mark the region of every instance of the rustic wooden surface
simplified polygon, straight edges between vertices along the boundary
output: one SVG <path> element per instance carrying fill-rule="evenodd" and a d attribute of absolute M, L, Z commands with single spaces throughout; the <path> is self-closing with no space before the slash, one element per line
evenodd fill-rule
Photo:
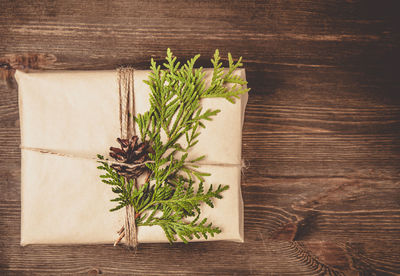
<path fill-rule="evenodd" d="M 20 275 L 25 274 L 122 274 L 291 275 L 400 275 L 400 87 L 398 64 L 400 60 L 400 23 L 396 1 L 349 0 L 345 1 L 278 0 L 264 1 L 77 1 L 1 1 L 0 6 L 0 145 L 0 274 Z M 132 64 L 140 68 L 149 67 L 149 57 L 163 58 L 167 47 L 171 47 L 175 54 L 185 58 L 201 52 L 201 65 L 211 66 L 208 59 L 217 47 L 225 56 L 229 50 L 235 56 L 243 55 L 251 91 L 243 133 L 243 154 L 248 166 L 243 177 L 242 187 L 245 206 L 245 243 L 217 242 L 186 245 L 143 244 L 136 253 L 108 245 L 58 246 L 34 245 L 20 248 L 20 141 L 16 83 L 11 76 L 14 69 L 110 69 L 122 64 Z"/>

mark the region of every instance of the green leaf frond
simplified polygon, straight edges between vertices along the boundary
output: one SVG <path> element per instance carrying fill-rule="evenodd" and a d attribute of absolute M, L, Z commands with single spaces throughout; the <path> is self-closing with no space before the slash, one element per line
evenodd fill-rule
<path fill-rule="evenodd" d="M 240 98 L 240 95 L 244 94 L 250 91 L 250 89 L 243 86 L 248 83 L 238 75 L 234 74 L 235 70 L 243 66 L 242 62 L 242 57 L 235 63 L 230 53 L 228 53 L 228 60 L 229 66 L 226 71 L 222 66 L 222 62 L 220 61 L 219 50 L 217 49 L 214 54 L 213 58 L 211 59 L 214 69 L 211 83 L 208 89 L 205 90 L 201 95 L 202 98 L 209 97 L 220 97 L 224 98 L 233 103 L 235 102 L 235 98 Z"/>

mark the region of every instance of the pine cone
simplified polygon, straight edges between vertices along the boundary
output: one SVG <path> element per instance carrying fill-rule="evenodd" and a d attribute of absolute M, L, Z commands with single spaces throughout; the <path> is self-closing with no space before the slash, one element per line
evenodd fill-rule
<path fill-rule="evenodd" d="M 151 150 L 150 145 L 146 142 L 138 143 L 138 136 L 134 136 L 130 139 L 123 139 L 117 138 L 118 143 L 121 145 L 121 150 L 120 148 L 110 147 L 110 151 L 109 155 L 117 161 L 123 163 L 135 165 L 136 164 L 140 164 L 149 160 L 148 154 Z M 118 164 L 114 164 L 110 166 L 116 170 L 119 175 L 126 177 L 129 179 L 133 179 L 138 177 L 149 169 L 144 165 L 134 167 L 130 167 Z"/>

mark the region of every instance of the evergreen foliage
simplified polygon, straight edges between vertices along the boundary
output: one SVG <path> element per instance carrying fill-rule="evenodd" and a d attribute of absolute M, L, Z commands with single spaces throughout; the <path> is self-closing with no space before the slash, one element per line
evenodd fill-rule
<path fill-rule="evenodd" d="M 148 226 L 159 225 L 164 231 L 171 244 L 178 237 L 185 242 L 189 239 L 212 236 L 221 232 L 219 228 L 214 226 L 205 219 L 199 221 L 200 211 L 200 205 L 204 203 L 214 208 L 213 199 L 222 199 L 222 193 L 229 187 L 220 185 L 204 189 L 204 177 L 211 174 L 198 171 L 197 163 L 206 157 L 200 156 L 192 160 L 188 160 L 188 150 L 197 144 L 201 129 L 206 127 L 204 121 L 210 120 L 220 112 L 220 110 L 202 109 L 200 102 L 201 98 L 222 97 L 233 103 L 240 95 L 250 91 L 242 87 L 247 82 L 240 77 L 233 74 L 235 69 L 242 66 L 241 57 L 237 62 L 233 61 L 231 54 L 228 54 L 229 68 L 223 69 L 217 49 L 211 61 L 214 67 L 211 83 L 207 88 L 204 79 L 205 73 L 202 68 L 193 68 L 200 55 L 194 57 L 182 65 L 168 48 L 163 70 L 152 58 L 149 79 L 144 82 L 151 88 L 150 99 L 150 109 L 143 114 L 138 114 L 135 119 L 139 129 L 141 142 L 147 141 L 153 150 L 149 154 L 151 162 L 145 163 L 150 171 L 146 183 L 137 188 L 135 179 L 127 180 L 110 167 L 102 155 L 98 155 L 100 165 L 98 168 L 105 172 L 101 177 L 103 182 L 112 186 L 112 191 L 118 196 L 112 200 L 119 204 L 109 211 L 114 211 L 128 205 L 132 205 L 137 215 L 136 222 L 137 226 Z M 193 185 L 197 180 L 199 184 L 196 191 Z M 180 144 L 183 139 L 185 144 Z"/>

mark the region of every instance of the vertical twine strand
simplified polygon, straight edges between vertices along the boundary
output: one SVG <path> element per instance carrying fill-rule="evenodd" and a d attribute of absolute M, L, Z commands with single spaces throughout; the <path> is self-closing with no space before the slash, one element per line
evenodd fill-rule
<path fill-rule="evenodd" d="M 133 118 L 134 114 L 134 69 L 131 67 L 122 67 L 117 69 L 118 79 L 118 86 L 120 101 L 120 123 L 121 139 L 128 139 L 135 135 L 134 120 Z"/>
<path fill-rule="evenodd" d="M 134 114 L 134 69 L 131 67 L 122 67 L 117 69 L 118 83 L 118 88 L 120 100 L 120 130 L 122 139 L 128 139 L 135 135 L 134 120 L 133 118 Z M 127 246 L 132 247 L 137 247 L 138 243 L 137 234 L 137 228 L 135 222 L 135 211 L 133 206 L 129 205 L 124 209 L 126 210 L 124 231 L 124 235 Z"/>

